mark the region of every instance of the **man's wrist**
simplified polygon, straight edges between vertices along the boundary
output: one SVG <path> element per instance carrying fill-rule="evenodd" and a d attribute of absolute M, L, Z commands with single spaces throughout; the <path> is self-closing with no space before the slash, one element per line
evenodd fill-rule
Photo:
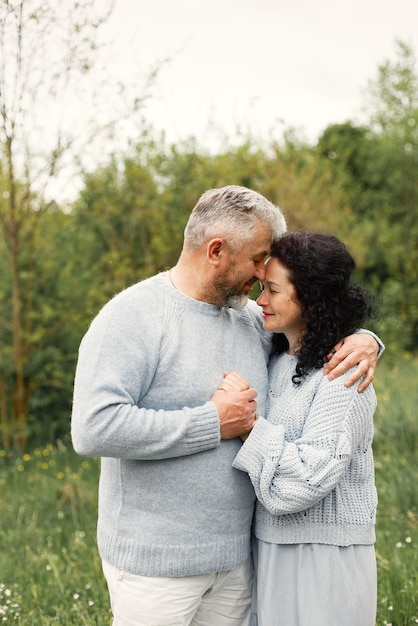
<path fill-rule="evenodd" d="M 378 348 L 378 357 L 379 359 L 385 349 L 385 346 L 378 336 L 373 332 L 367 329 L 365 329 L 361 328 L 356 331 L 356 333 L 360 333 L 367 334 L 373 337 L 375 340 L 377 344 Z"/>

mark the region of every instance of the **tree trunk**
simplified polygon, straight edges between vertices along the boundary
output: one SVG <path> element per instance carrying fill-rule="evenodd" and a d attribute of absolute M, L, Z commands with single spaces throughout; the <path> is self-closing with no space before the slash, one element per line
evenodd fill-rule
<path fill-rule="evenodd" d="M 8 449 L 10 446 L 10 429 L 8 413 L 7 408 L 7 404 L 6 383 L 2 375 L 0 377 L 0 416 L 2 431 L 2 442 L 3 448 Z"/>

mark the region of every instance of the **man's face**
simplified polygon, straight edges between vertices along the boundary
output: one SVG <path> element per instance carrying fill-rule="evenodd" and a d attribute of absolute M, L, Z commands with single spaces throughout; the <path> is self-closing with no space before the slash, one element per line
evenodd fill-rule
<path fill-rule="evenodd" d="M 265 261 L 269 252 L 272 238 L 270 230 L 265 223 L 259 221 L 253 237 L 242 245 L 236 252 L 228 250 L 221 268 L 213 283 L 221 306 L 227 306 L 235 308 L 243 308 L 247 302 L 250 291 L 255 282 L 264 280 L 265 272 Z"/>

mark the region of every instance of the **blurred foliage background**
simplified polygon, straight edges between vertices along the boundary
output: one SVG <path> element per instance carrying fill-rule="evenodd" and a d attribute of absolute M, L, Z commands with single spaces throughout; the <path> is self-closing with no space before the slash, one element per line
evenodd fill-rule
<path fill-rule="evenodd" d="M 361 126 L 349 121 L 327 127 L 315 145 L 308 143 L 290 128 L 262 143 L 250 135 L 242 136 L 241 142 L 224 140 L 223 148 L 214 153 L 202 148 L 193 137 L 172 146 L 140 120 L 141 105 L 157 73 L 151 73 L 141 95 L 133 97 L 119 117 L 93 121 L 83 145 L 76 130 L 58 125 L 50 142 L 34 141 L 35 130 L 51 124 L 43 108 L 45 102 L 63 101 L 63 93 L 80 89 L 94 68 L 98 22 L 86 10 L 91 3 L 86 0 L 74 2 L 78 21 L 65 20 L 47 2 L 39 14 L 17 11 L 12 2 L 0 4 L 0 40 L 8 38 L 9 63 L 0 65 L 0 395 L 1 434 L 3 448 L 37 445 L 68 437 L 73 379 L 79 343 L 94 315 L 111 296 L 132 283 L 174 265 L 182 245 L 183 229 L 192 208 L 203 191 L 229 184 L 245 185 L 262 193 L 283 210 L 290 230 L 304 228 L 332 232 L 344 240 L 358 261 L 357 278 L 378 296 L 379 314 L 369 325 L 386 343 L 385 360 L 396 362 L 404 356 L 417 356 L 418 340 L 418 81 L 414 51 L 403 41 L 396 42 L 394 58 L 379 66 L 365 96 L 366 121 Z M 60 202 L 50 185 L 69 162 L 82 181 L 73 202 Z M 53 64 L 40 57 L 46 35 L 66 26 L 72 48 Z M 100 135 L 107 146 L 100 159 L 87 167 L 82 158 Z M 118 142 L 118 123 L 129 113 L 135 131 L 126 142 Z M 31 117 L 40 112 L 37 126 Z M 22 3 L 29 10 L 32 0 Z M 13 32 L 31 35 L 13 37 Z"/>

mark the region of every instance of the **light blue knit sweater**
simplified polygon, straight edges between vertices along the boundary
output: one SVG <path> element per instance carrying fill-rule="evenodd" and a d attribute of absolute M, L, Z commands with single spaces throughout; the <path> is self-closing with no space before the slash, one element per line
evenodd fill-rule
<path fill-rule="evenodd" d="M 128 288 L 107 304 L 93 322 L 81 343 L 75 381 L 72 426 L 73 447 L 81 455 L 102 457 L 99 493 L 98 542 L 101 557 L 119 567 L 135 573 L 152 576 L 184 576 L 225 570 L 239 566 L 250 554 L 250 531 L 255 499 L 254 492 L 247 475 L 232 468 L 232 463 L 241 445 L 241 439 L 220 440 L 219 421 L 215 406 L 209 400 L 227 371 L 240 371 L 258 391 L 259 410 L 263 413 L 267 387 L 267 360 L 271 340 L 263 329 L 259 306 L 252 302 L 242 311 L 214 306 L 188 298 L 169 285 L 163 273 Z"/>
<path fill-rule="evenodd" d="M 371 385 L 362 393 L 357 393 L 357 385 L 345 389 L 344 382 L 351 372 L 329 382 L 320 370 L 314 370 L 298 387 L 290 380 L 295 371 L 296 357 L 284 354 L 272 358 L 269 369 L 269 385 L 266 418 L 260 418 L 234 461 L 234 467 L 248 473 L 254 486 L 258 500 L 255 521 L 255 535 L 262 540 L 276 544 L 323 543 L 344 546 L 354 544 L 372 544 L 375 540 L 375 514 L 377 502 L 372 451 L 373 416 L 376 406 L 376 397 Z"/>

